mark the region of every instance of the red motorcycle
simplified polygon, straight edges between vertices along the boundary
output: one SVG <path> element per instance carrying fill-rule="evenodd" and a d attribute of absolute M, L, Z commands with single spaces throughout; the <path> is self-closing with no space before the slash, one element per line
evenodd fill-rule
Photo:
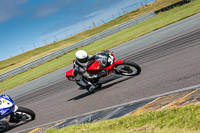
<path fill-rule="evenodd" d="M 113 53 L 105 52 L 106 51 L 98 53 L 95 56 L 95 60 L 89 61 L 87 66 L 86 68 L 87 72 L 93 74 L 98 74 L 102 72 L 100 71 L 107 71 L 107 74 L 101 77 L 100 77 L 93 79 L 86 79 L 98 88 L 102 87 L 101 86 L 99 83 L 100 78 L 105 77 L 113 73 L 118 74 L 116 75 L 133 76 L 139 75 L 141 71 L 141 67 L 137 64 L 133 62 L 129 62 L 122 60 L 115 61 L 115 57 Z M 75 81 L 74 76 L 74 70 L 72 69 L 66 72 L 66 77 L 71 81 Z M 87 89 L 88 91 L 88 88 L 84 88 Z"/>

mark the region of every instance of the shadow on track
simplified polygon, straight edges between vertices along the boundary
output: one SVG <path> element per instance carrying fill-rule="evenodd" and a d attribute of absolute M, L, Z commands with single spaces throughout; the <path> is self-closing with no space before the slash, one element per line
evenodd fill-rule
<path fill-rule="evenodd" d="M 130 79 L 134 77 L 128 77 L 119 81 L 117 81 L 102 87 L 96 90 L 96 92 L 109 88 L 114 85 L 117 84 L 121 83 L 122 82 Z M 94 94 L 95 93 L 86 92 L 82 94 L 68 100 L 67 99 L 67 103 L 68 101 L 77 100 L 81 99 L 90 95 Z M 109 82 L 113 80 L 115 80 L 122 77 L 115 77 L 115 79 L 112 77 L 108 80 L 108 79 L 104 82 L 101 83 L 103 84 Z"/>

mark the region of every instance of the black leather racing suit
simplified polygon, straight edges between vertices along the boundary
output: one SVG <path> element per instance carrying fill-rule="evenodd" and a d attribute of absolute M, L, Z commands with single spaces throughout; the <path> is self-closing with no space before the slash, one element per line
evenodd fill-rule
<path fill-rule="evenodd" d="M 84 66 L 80 65 L 77 61 L 75 61 L 73 66 L 74 72 L 74 76 L 77 84 L 82 87 L 82 89 L 87 87 L 91 85 L 94 85 L 90 82 L 88 81 L 91 79 L 93 79 L 98 78 L 98 74 L 91 74 L 86 71 L 87 67 L 89 62 L 95 60 L 95 55 L 91 56 L 93 55 L 89 55 L 88 58 L 88 64 L 87 62 L 86 66 Z"/>
<path fill-rule="evenodd" d="M 102 62 L 101 63 L 102 67 L 106 67 L 105 66 L 110 64 L 107 63 L 108 57 L 108 53 L 104 53 L 103 55 L 101 54 L 89 55 L 88 57 L 88 61 L 86 65 L 87 66 L 83 66 L 81 65 L 76 61 L 75 60 L 73 68 L 74 70 L 74 76 L 77 84 L 82 87 L 81 89 L 87 88 L 88 87 L 92 85 L 95 85 L 90 82 L 90 81 L 98 78 L 103 76 L 107 75 L 108 71 L 106 70 L 102 70 L 100 73 L 96 74 L 92 74 L 88 73 L 86 69 L 87 69 L 87 67 L 91 64 L 97 59 L 100 57 L 100 58 L 104 58 L 106 60 Z"/>

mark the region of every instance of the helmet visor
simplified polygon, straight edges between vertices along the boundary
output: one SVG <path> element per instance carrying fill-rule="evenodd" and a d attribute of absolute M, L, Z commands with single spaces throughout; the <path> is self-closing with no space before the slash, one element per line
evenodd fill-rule
<path fill-rule="evenodd" d="M 82 63 L 86 63 L 88 61 L 88 57 L 86 57 L 82 59 L 78 59 L 79 62 Z"/>

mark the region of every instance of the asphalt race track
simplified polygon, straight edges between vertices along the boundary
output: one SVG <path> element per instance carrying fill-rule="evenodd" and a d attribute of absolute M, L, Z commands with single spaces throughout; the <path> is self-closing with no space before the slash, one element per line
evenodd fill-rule
<path fill-rule="evenodd" d="M 141 66 L 142 70 L 141 74 L 136 77 L 122 77 L 103 84 L 102 89 L 93 94 L 89 94 L 84 90 L 77 90 L 78 86 L 73 82 L 68 81 L 65 77 L 60 79 L 21 95 L 14 99 L 16 104 L 30 108 L 36 112 L 36 120 L 26 124 L 17 127 L 7 132 L 15 132 L 34 127 L 61 119 L 70 117 L 101 109 L 123 103 L 147 97 L 195 85 L 200 84 L 200 23 L 187 30 L 180 32 L 175 35 L 167 37 L 154 43 L 138 48 L 135 50 L 131 50 L 116 59 L 123 59 L 136 62 Z"/>

